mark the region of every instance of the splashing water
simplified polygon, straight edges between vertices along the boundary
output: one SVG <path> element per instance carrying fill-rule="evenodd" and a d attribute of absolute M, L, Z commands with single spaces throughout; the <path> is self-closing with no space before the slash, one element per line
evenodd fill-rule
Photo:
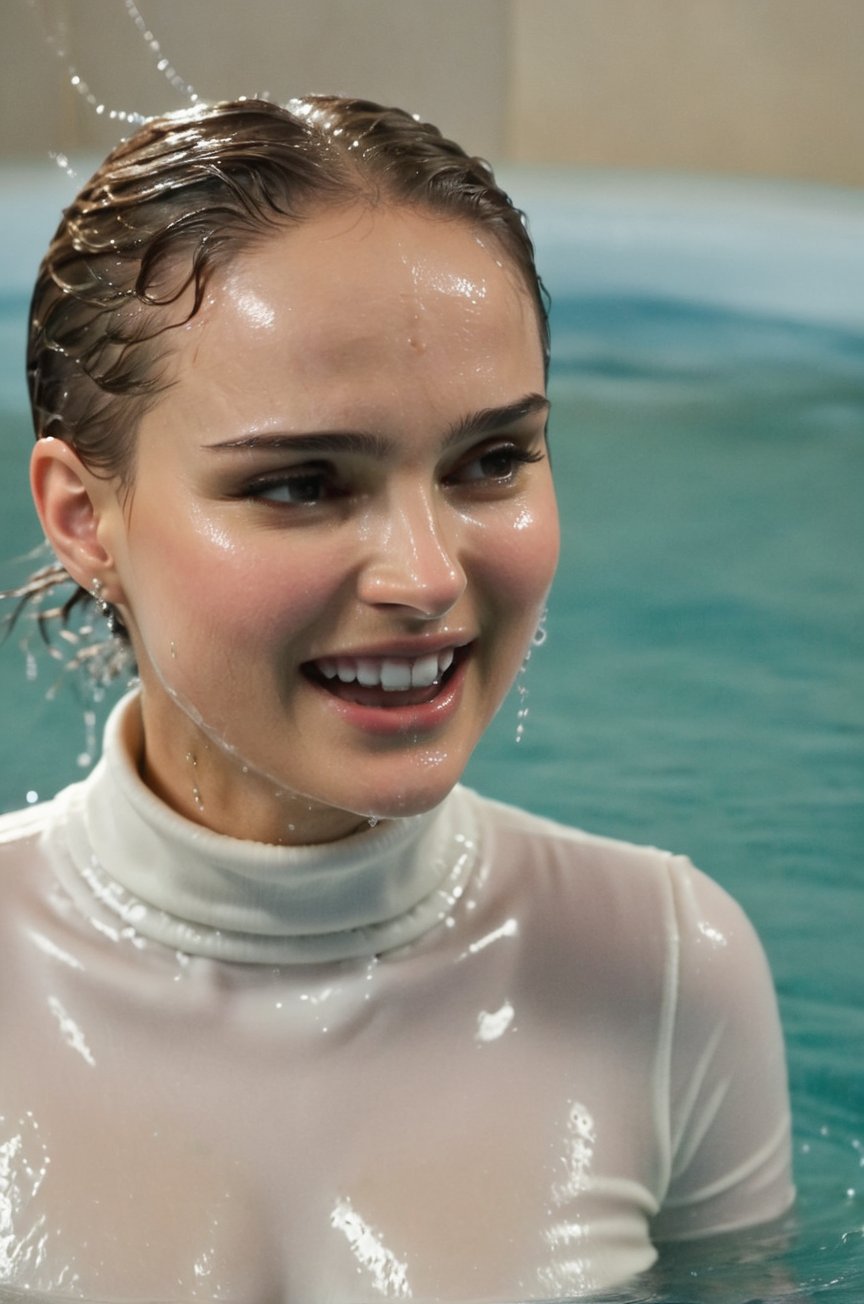
<path fill-rule="evenodd" d="M 83 718 L 85 733 L 84 749 L 77 755 L 76 762 L 80 768 L 88 768 L 92 765 L 97 753 L 96 712 L 92 709 L 84 709 Z"/>
<path fill-rule="evenodd" d="M 97 116 L 104 116 L 133 124 L 141 124 L 147 116 L 133 111 L 108 109 L 106 105 L 93 91 L 69 57 L 69 40 L 65 13 L 61 12 L 53 31 L 47 27 L 40 0 L 28 0 L 29 6 L 38 16 L 45 43 L 59 61 L 65 66 L 70 86 L 94 111 Z M 66 155 L 51 151 L 51 156 L 58 165 L 73 178 L 76 174 L 70 169 Z"/>
<path fill-rule="evenodd" d="M 145 122 L 149 115 L 133 110 L 110 107 L 90 86 L 69 56 L 69 36 L 66 13 L 61 12 L 52 31 L 48 26 L 40 0 L 28 0 L 29 7 L 37 14 L 45 43 L 55 56 L 65 67 L 70 85 L 92 110 L 96 116 L 136 126 Z M 192 85 L 181 76 L 162 50 L 161 45 L 133 0 L 124 0 L 125 11 L 154 57 L 156 69 L 168 82 L 171 88 L 194 105 L 200 97 Z M 49 151 L 49 157 L 72 179 L 77 179 L 77 173 L 70 165 L 67 154 L 59 151 Z"/>
<path fill-rule="evenodd" d="M 147 24 L 133 0 L 124 0 L 126 11 L 144 40 L 156 58 L 156 67 L 174 89 L 194 103 L 198 102 L 199 96 L 190 83 L 184 80 L 164 55 L 160 44 Z"/>
<path fill-rule="evenodd" d="M 515 740 L 518 745 L 524 740 L 529 708 L 527 704 L 528 688 L 525 679 L 533 648 L 542 646 L 547 642 L 548 633 L 546 624 L 548 612 L 545 608 L 539 618 L 538 623 L 531 640 L 531 647 L 527 652 L 520 670 L 516 686 L 518 701 Z"/>
<path fill-rule="evenodd" d="M 38 664 L 35 656 L 26 639 L 21 641 L 20 647 L 25 659 L 25 677 L 28 682 L 34 682 L 38 676 Z"/>
<path fill-rule="evenodd" d="M 524 739 L 526 723 L 529 712 L 527 704 L 528 689 L 522 678 L 525 674 L 530 654 L 529 652 L 520 670 L 520 681 L 517 685 L 517 691 L 519 703 L 517 710 L 517 724 L 515 738 L 517 744 L 521 743 Z"/>

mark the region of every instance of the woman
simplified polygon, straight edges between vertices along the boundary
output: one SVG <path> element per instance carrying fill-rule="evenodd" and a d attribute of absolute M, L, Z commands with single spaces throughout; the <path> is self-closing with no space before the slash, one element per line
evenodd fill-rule
<path fill-rule="evenodd" d="M 59 568 L 34 579 L 33 592 L 72 577 L 73 605 L 95 601 L 134 655 L 141 685 L 110 717 L 102 760 L 88 780 L 3 823 L 1 942 L 4 1066 L 0 1073 L 0 1283 L 71 1298 L 272 1301 L 560 1299 L 619 1282 L 651 1265 L 657 1240 L 696 1237 L 777 1218 L 792 1200 L 784 1060 L 773 995 L 760 947 L 735 904 L 683 859 L 578 833 L 478 797 L 457 784 L 469 755 L 515 677 L 540 618 L 558 554 L 555 508 L 546 447 L 547 315 L 524 224 L 485 166 L 407 114 L 322 96 L 283 108 L 249 100 L 155 119 L 116 149 L 66 214 L 41 270 L 33 302 L 29 375 L 36 423 L 33 494 Z"/>

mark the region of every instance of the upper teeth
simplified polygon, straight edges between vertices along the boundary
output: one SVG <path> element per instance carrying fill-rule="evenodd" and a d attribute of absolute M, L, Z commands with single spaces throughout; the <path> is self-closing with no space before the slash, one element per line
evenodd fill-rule
<path fill-rule="evenodd" d="M 417 658 L 389 657 L 385 658 L 363 657 L 356 658 L 343 656 L 319 659 L 315 664 L 322 675 L 329 679 L 337 678 L 344 683 L 358 682 L 361 686 L 379 687 L 387 691 L 402 691 L 412 688 L 429 687 L 444 674 L 453 662 L 454 650 L 450 648 L 438 653 L 433 653 Z"/>

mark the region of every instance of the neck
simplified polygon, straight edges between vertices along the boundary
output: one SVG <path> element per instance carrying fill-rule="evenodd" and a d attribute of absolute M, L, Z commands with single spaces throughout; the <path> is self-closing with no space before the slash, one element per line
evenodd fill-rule
<path fill-rule="evenodd" d="M 471 797 L 459 788 L 427 814 L 391 820 L 372 830 L 319 846 L 287 847 L 240 840 L 192 823 L 161 801 L 141 779 L 142 742 L 140 701 L 132 695 L 116 707 L 106 726 L 103 757 L 88 779 L 65 790 L 56 800 L 56 840 L 67 852 L 57 856 L 56 872 L 72 897 L 106 935 L 138 947 L 143 939 L 160 943 L 173 951 L 230 961 L 267 964 L 326 962 L 378 955 L 415 941 L 448 918 L 460 900 L 479 853 Z"/>
<path fill-rule="evenodd" d="M 172 704 L 171 728 L 166 728 L 144 694 L 141 699 L 143 748 L 137 764 L 141 779 L 159 799 L 184 818 L 220 834 L 243 840 L 286 846 L 316 845 L 338 841 L 370 826 L 368 818 L 320 803 L 283 787 L 249 767 L 242 759 L 214 742 L 190 717 Z"/>

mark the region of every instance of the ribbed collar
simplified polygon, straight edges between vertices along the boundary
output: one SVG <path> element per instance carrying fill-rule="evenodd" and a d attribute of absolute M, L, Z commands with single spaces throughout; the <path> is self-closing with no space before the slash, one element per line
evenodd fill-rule
<path fill-rule="evenodd" d="M 371 956 L 412 942 L 448 916 L 462 892 L 477 857 L 476 832 L 470 794 L 457 787 L 439 807 L 423 815 L 391 821 L 330 844 L 291 848 L 232 839 L 187 821 L 159 800 L 141 780 L 134 761 L 141 751 L 140 711 L 134 693 L 118 704 L 107 721 L 102 759 L 88 778 L 59 794 L 50 839 L 62 838 L 68 857 L 58 871 L 77 901 L 92 917 L 112 916 L 136 934 L 182 952 L 237 962 L 273 964 L 321 962 Z"/>

